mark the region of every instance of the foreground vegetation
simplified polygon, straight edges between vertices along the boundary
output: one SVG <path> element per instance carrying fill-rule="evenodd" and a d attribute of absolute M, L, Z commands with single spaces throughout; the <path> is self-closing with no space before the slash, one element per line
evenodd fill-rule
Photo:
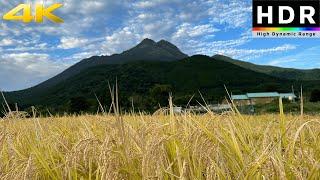
<path fill-rule="evenodd" d="M 314 116 L 269 115 L 251 116 L 245 116 L 235 113 L 216 115 L 209 113 L 205 115 L 142 115 L 127 115 L 123 116 L 111 115 L 98 116 L 86 115 L 82 116 L 22 119 L 11 118 L 3 119 L 0 123 L 0 179 L 145 179 L 174 179 L 178 178 L 189 179 L 270 179 L 320 179 L 320 116 Z"/>

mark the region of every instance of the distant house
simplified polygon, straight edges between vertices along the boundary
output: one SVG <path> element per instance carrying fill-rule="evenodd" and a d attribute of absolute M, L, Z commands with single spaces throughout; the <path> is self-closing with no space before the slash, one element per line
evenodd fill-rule
<path fill-rule="evenodd" d="M 264 104 L 269 103 L 275 100 L 275 99 L 279 99 L 280 97 L 283 99 L 288 99 L 289 101 L 293 101 L 298 97 L 293 93 L 287 93 L 269 92 L 261 92 L 259 93 L 249 93 L 238 95 L 232 95 L 231 98 L 235 104 L 236 103 L 238 105 L 245 105 Z"/>

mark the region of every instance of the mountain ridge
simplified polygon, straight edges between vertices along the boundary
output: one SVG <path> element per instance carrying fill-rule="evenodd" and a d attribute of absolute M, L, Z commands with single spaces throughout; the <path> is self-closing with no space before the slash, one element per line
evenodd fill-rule
<path fill-rule="evenodd" d="M 35 86 L 27 89 L 40 89 L 47 88 L 67 79 L 79 73 L 83 70 L 87 68 L 101 65 L 110 64 L 120 64 L 125 63 L 142 60 L 149 61 L 176 61 L 185 58 L 190 57 L 185 54 L 177 47 L 168 41 L 162 40 L 156 43 L 156 42 L 150 39 L 146 38 L 146 39 L 142 40 L 139 44 L 134 47 L 119 54 L 115 54 L 108 56 L 93 56 L 89 58 L 84 59 L 73 65 L 59 74 Z"/>
<path fill-rule="evenodd" d="M 294 80 L 306 80 L 310 81 L 315 80 L 320 80 L 320 69 L 316 68 L 312 69 L 304 69 L 286 68 L 274 66 L 266 65 L 259 65 L 252 63 L 244 61 L 238 60 L 222 55 L 217 54 L 217 55 L 212 56 L 213 58 L 231 63 L 242 67 L 248 69 L 253 70 L 257 72 L 264 73 L 276 77 Z"/>

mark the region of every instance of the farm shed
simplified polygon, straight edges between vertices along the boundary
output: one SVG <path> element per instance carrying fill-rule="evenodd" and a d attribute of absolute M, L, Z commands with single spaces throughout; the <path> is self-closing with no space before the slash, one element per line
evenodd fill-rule
<path fill-rule="evenodd" d="M 245 105 L 264 104 L 269 103 L 275 100 L 280 98 L 287 99 L 290 101 L 294 101 L 297 97 L 294 93 L 287 93 L 269 92 L 261 92 L 257 93 L 248 93 L 240 95 L 232 95 L 231 98 L 235 104 L 236 103 L 238 105 Z"/>

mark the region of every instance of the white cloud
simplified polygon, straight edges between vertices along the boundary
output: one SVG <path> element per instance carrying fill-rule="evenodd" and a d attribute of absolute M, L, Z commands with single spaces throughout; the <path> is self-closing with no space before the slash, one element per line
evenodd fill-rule
<path fill-rule="evenodd" d="M 40 26 L 36 26 L 31 24 L 26 25 L 22 23 L 13 23 L 9 25 L 5 24 L 1 33 L 8 35 L 22 36 L 32 33 L 44 35 L 55 36 L 61 40 L 59 48 L 66 49 L 78 48 L 81 47 L 86 48 L 89 38 L 87 32 L 91 34 L 97 33 L 98 37 L 106 37 L 106 39 L 112 39 L 116 42 L 95 42 L 95 49 L 101 49 L 100 54 L 108 54 L 116 52 L 120 52 L 130 47 L 142 39 L 148 37 L 156 40 L 165 39 L 173 41 L 189 54 L 200 51 L 200 49 L 192 49 L 184 42 L 189 41 L 202 41 L 213 37 L 217 30 L 214 24 L 216 15 L 214 12 L 218 12 L 219 18 L 229 19 L 235 13 L 241 14 L 246 13 L 246 10 L 242 11 L 241 8 L 247 7 L 245 3 L 234 3 L 237 1 L 232 1 L 226 4 L 232 5 L 233 10 L 224 5 L 226 2 L 219 0 L 201 0 L 197 1 L 189 0 L 142 0 L 138 1 L 122 0 L 117 1 L 105 0 L 82 1 L 74 0 L 60 0 L 54 1 L 30 0 L 27 2 L 44 2 L 48 5 L 52 3 L 61 3 L 65 5 L 55 13 L 65 19 L 65 23 L 59 25 L 46 22 Z M 114 22 L 113 19 L 123 15 L 119 24 L 115 29 L 109 29 L 109 21 Z M 2 11 L 6 11 L 15 6 L 19 1 L 15 0 L 6 5 L 4 1 L 0 1 L 0 5 L 5 4 Z M 221 23 L 233 23 L 233 16 L 230 21 L 223 20 Z M 199 23 L 205 18 L 211 21 Z M 120 34 L 124 34 L 126 38 L 122 38 Z M 126 33 L 131 32 L 131 37 Z M 113 28 L 115 24 L 110 24 Z M 179 26 L 180 30 L 176 31 Z M 245 17 L 243 21 L 247 21 Z"/>
<path fill-rule="evenodd" d="M 217 54 L 221 54 L 232 57 L 233 58 L 244 60 L 250 60 L 256 58 L 258 58 L 265 55 L 277 53 L 284 52 L 296 49 L 297 47 L 297 46 L 290 44 L 286 44 L 279 46 L 270 48 L 258 49 L 219 49 L 221 50 L 217 52 Z"/>
<path fill-rule="evenodd" d="M 150 38 L 156 40 L 165 39 L 173 42 L 184 51 L 189 54 L 192 54 L 197 51 L 197 47 L 193 46 L 193 50 L 189 44 L 190 41 L 200 42 L 214 37 L 218 30 L 213 23 L 209 22 L 201 23 L 200 18 L 204 19 L 209 17 L 208 12 L 209 7 L 213 6 L 212 4 L 208 4 L 205 0 L 196 1 L 186 0 L 155 0 L 153 1 L 138 1 L 131 6 L 131 17 L 125 23 L 125 27 L 118 29 L 107 36 L 107 42 L 103 44 L 103 49 L 106 54 L 123 51 L 131 47 L 144 38 Z"/>
<path fill-rule="evenodd" d="M 7 39 L 2 39 L 0 42 L 0 46 L 9 46 L 14 44 L 14 41 L 11 39 L 5 38 Z"/>
<path fill-rule="evenodd" d="M 305 69 L 320 68 L 319 59 L 319 53 L 320 46 L 314 46 L 310 48 L 308 48 L 300 47 L 301 50 L 294 53 L 293 54 L 275 58 L 273 58 L 265 63 L 266 64 L 270 65 L 290 68 L 295 67 L 293 68 Z"/>
<path fill-rule="evenodd" d="M 172 4 L 170 5 L 174 4 L 178 4 L 184 2 L 184 0 L 149 0 L 145 1 L 140 1 L 133 4 L 134 7 L 142 9 L 151 8 L 158 8 L 156 7 Z"/>
<path fill-rule="evenodd" d="M 3 90 L 13 90 L 22 89 L 33 86 L 57 74 L 62 71 L 70 65 L 66 64 L 60 63 L 50 60 L 50 56 L 48 54 L 26 53 L 20 53 L 18 54 L 7 54 L 0 56 L 0 88 Z"/>
<path fill-rule="evenodd" d="M 69 49 L 81 47 L 86 45 L 89 41 L 90 40 L 80 38 L 72 37 L 62 37 L 60 41 L 61 44 L 57 47 L 63 49 Z"/>
<path fill-rule="evenodd" d="M 76 63 L 81 60 L 92 57 L 93 56 L 99 55 L 99 51 L 87 51 L 83 52 L 74 54 L 71 56 L 63 59 L 62 62 L 68 62 L 68 64 L 72 64 Z"/>
<path fill-rule="evenodd" d="M 283 64 L 295 62 L 299 61 L 296 59 L 287 59 L 285 60 L 273 60 L 268 63 L 268 65 L 275 66 L 279 66 Z"/>
<path fill-rule="evenodd" d="M 47 20 L 43 24 L 39 25 L 31 23 L 32 24 L 16 23 L 2 23 L 4 27 L 0 34 L 7 35 L 26 35 L 32 32 L 35 32 L 43 34 L 59 36 L 75 36 L 81 34 L 95 26 L 99 23 L 103 22 L 107 22 L 108 20 L 113 18 L 115 12 L 121 13 L 124 0 L 110 1 L 112 0 L 94 0 L 90 1 L 78 0 L 25 0 L 25 3 L 35 4 L 40 2 L 45 4 L 46 6 L 50 5 L 54 3 L 61 3 L 64 5 L 59 9 L 57 9 L 54 13 L 63 19 L 64 19 L 65 23 L 61 24 L 55 24 Z M 22 2 L 17 0 L 11 1 L 0 1 L 1 8 L 0 13 L 3 14 L 7 12 Z M 99 21 L 95 20 L 99 19 Z"/>
<path fill-rule="evenodd" d="M 212 16 L 212 17 L 211 21 L 214 22 L 227 25 L 227 28 L 237 28 L 239 27 L 246 28 L 249 24 L 251 17 L 252 12 L 251 1 L 250 1 L 229 0 L 231 1 L 225 1 L 222 3 L 216 3 L 216 1 L 209 1 L 212 5 L 212 7 L 208 10 L 208 14 Z"/>
<path fill-rule="evenodd" d="M 115 53 L 119 53 L 119 51 L 127 50 L 129 48 L 136 44 L 141 38 L 142 37 L 138 34 L 135 34 L 134 30 L 133 30 L 128 27 L 126 27 L 122 29 L 105 38 L 105 41 L 102 45 L 102 51 L 107 54 L 110 55 Z"/>
<path fill-rule="evenodd" d="M 202 36 L 206 35 L 207 36 L 215 34 L 213 33 L 220 31 L 214 27 L 210 24 L 198 25 L 192 26 L 192 25 L 188 23 L 184 23 L 179 27 L 176 33 L 174 33 L 173 37 L 174 39 L 190 37 L 191 38 Z"/>

